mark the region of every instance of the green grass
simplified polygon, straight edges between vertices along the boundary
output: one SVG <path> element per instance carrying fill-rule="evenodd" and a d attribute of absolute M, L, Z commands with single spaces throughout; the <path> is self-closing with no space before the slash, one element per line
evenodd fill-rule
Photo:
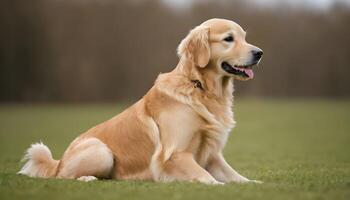
<path fill-rule="evenodd" d="M 90 127 L 111 117 L 122 110 L 123 106 L 108 104 L 94 105 L 0 105 L 0 199 L 51 199 L 146 199 L 266 199 L 270 200 L 277 199 L 328 199 L 333 200 L 350 199 L 350 101 L 302 100 L 295 101 L 269 100 L 242 100 L 238 99 L 234 107 L 237 125 L 231 135 L 225 150 L 225 156 L 230 164 L 247 178 L 262 180 L 265 184 L 228 184 L 224 186 L 209 186 L 196 183 L 177 183 L 129 182 L 123 181 L 107 180 L 85 183 L 72 180 L 42 179 L 35 179 L 22 176 L 16 174 L 20 167 L 19 161 L 25 150 L 30 144 L 41 140 L 51 148 L 55 158 L 59 158 L 69 143 L 78 135 Z"/>

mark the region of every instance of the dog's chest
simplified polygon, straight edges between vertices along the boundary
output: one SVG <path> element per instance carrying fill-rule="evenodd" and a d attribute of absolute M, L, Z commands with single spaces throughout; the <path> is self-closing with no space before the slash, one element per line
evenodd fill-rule
<path fill-rule="evenodd" d="M 221 151 L 224 147 L 226 143 L 229 134 L 235 123 L 233 119 L 233 114 L 230 108 L 226 111 L 224 107 L 220 111 L 217 107 L 216 110 L 221 112 L 212 112 L 208 109 L 211 115 L 207 115 L 208 118 L 203 120 L 203 124 L 201 125 L 201 129 L 194 135 L 192 140 L 189 146 L 194 154 L 196 160 L 200 165 L 204 167 L 208 162 L 210 155 L 215 154 Z"/>

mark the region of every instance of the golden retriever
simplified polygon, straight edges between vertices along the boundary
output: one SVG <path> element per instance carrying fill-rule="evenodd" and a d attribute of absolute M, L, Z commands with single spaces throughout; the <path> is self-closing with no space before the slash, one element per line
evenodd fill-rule
<path fill-rule="evenodd" d="M 99 178 L 110 178 L 122 180 L 151 180 L 163 182 L 174 181 L 191 181 L 209 184 L 222 184 L 232 182 L 244 183 L 249 182 L 258 182 L 247 179 L 234 170 L 225 160 L 222 152 L 230 132 L 235 124 L 232 111 L 233 91 L 233 79 L 244 80 L 252 79 L 254 75 L 252 68 L 258 64 L 262 55 L 262 50 L 246 42 L 245 38 L 246 33 L 240 26 L 232 21 L 221 19 L 211 19 L 194 28 L 183 40 L 178 47 L 179 63 L 173 71 L 159 75 L 154 85 L 142 99 L 115 117 L 92 128 L 75 139 L 69 146 L 60 160 L 54 160 L 48 147 L 41 143 L 34 144 L 28 149 L 24 158 L 27 161 L 19 173 L 34 177 L 52 177 L 90 181 Z"/>

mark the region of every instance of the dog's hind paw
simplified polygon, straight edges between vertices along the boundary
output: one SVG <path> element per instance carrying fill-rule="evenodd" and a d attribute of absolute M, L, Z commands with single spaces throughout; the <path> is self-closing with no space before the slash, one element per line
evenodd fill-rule
<path fill-rule="evenodd" d="M 77 179 L 77 180 L 81 181 L 88 182 L 96 180 L 98 180 L 96 177 L 92 176 L 82 176 Z"/>

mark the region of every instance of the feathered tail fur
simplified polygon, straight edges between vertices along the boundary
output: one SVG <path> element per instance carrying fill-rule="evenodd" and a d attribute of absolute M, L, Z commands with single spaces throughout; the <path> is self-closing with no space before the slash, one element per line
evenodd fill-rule
<path fill-rule="evenodd" d="M 47 146 L 40 142 L 41 143 L 36 143 L 31 145 L 31 146 L 26 152 L 22 160 L 23 161 L 25 161 L 25 163 L 21 170 L 17 173 L 19 174 L 23 174 L 32 177 L 40 177 L 44 178 L 55 177 L 59 163 L 59 161 L 53 159 L 51 152 Z"/>

